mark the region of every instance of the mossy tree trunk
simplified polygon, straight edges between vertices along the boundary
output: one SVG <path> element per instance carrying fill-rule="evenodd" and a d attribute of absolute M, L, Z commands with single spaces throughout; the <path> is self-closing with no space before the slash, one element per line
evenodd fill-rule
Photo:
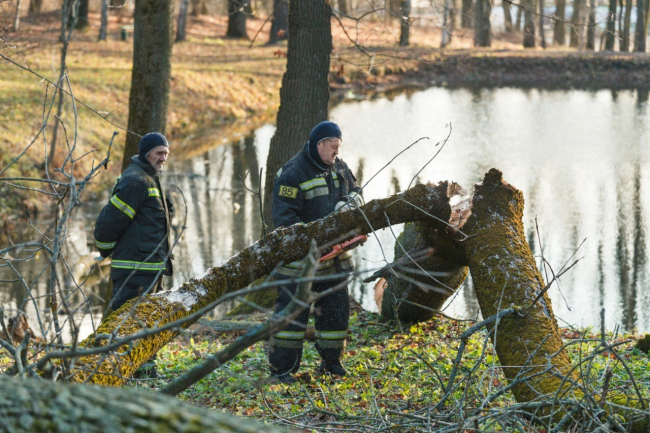
<path fill-rule="evenodd" d="M 130 301 L 103 321 L 97 331 L 98 338 L 92 335 L 79 345 L 85 350 L 105 346 L 107 342 L 105 335 L 115 335 L 120 338 L 155 326 L 159 328 L 186 317 L 211 303 L 226 293 L 242 288 L 259 278 L 270 273 L 281 260 L 286 263 L 301 259 L 307 254 L 311 239 L 322 245 L 352 233 L 367 233 L 371 231 L 367 221 L 377 230 L 386 227 L 389 219 L 392 224 L 431 220 L 430 214 L 444 221 L 449 220 L 451 211 L 449 203 L 447 182 L 436 185 L 418 185 L 403 193 L 380 200 L 373 200 L 361 208 L 365 212 L 352 211 L 336 215 L 308 224 L 297 224 L 288 228 L 279 229 L 241 252 L 222 265 L 208 270 L 204 276 L 185 283 L 177 289 Z M 77 357 L 74 368 L 67 379 L 74 382 L 88 381 L 92 383 L 117 386 L 123 383 L 125 377 L 130 377 L 137 368 L 150 358 L 177 335 L 179 327 L 175 327 L 133 342 L 131 347 L 122 346 L 120 356 L 95 354 Z M 437 222 L 431 222 L 433 228 L 444 229 L 444 224 Z M 186 327 L 198 320 L 198 316 L 182 324 Z"/>
<path fill-rule="evenodd" d="M 179 401 L 175 398 L 158 393 L 138 391 L 131 389 L 115 389 L 85 385 L 66 385 L 32 379 L 20 379 L 0 374 L 0 386 L 3 396 L 0 400 L 0 423 L 3 431 L 39 431 L 43 432 L 98 431 L 181 432 L 213 431 L 224 432 L 278 432 L 285 431 L 273 426 L 254 422 L 212 410 L 202 409 Z"/>

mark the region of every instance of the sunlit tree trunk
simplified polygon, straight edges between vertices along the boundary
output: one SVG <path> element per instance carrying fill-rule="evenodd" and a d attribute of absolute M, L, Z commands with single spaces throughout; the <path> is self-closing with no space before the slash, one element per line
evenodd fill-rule
<path fill-rule="evenodd" d="M 596 0 L 590 0 L 589 5 L 589 15 L 587 32 L 587 36 L 586 49 L 591 51 L 595 50 L 595 46 L 596 14 Z"/>
<path fill-rule="evenodd" d="M 274 0 L 273 5 L 273 15 L 269 39 L 269 45 L 289 38 L 289 11 L 290 7 L 289 0 Z"/>
<path fill-rule="evenodd" d="M 605 51 L 613 51 L 615 42 L 616 30 L 616 12 L 617 0 L 609 0 L 609 8 L 607 20 L 605 42 Z"/>
<path fill-rule="evenodd" d="M 400 43 L 399 41 L 400 46 L 409 46 L 410 30 L 410 20 L 411 4 L 411 0 L 401 0 L 400 5 Z"/>
<path fill-rule="evenodd" d="M 473 0 L 462 0 L 462 5 L 461 26 L 464 28 L 474 28 L 473 21 L 472 10 L 473 4 Z"/>
<path fill-rule="evenodd" d="M 167 0 L 136 0 L 134 13 L 133 64 L 130 96 L 129 101 L 129 114 L 128 129 L 140 135 L 155 131 L 165 134 L 171 72 L 171 67 L 173 3 Z M 130 162 L 131 156 L 137 154 L 140 137 L 131 133 L 127 133 L 122 166 L 123 170 Z"/>
<path fill-rule="evenodd" d="M 490 24 L 491 4 L 490 0 L 476 0 L 475 7 L 475 27 L 474 46 L 479 47 L 491 47 L 491 28 Z"/>
<path fill-rule="evenodd" d="M 186 36 L 186 25 L 188 13 L 189 6 L 190 0 L 181 0 L 180 5 L 179 15 L 178 16 L 177 23 L 176 42 L 180 42 L 185 40 Z"/>
<path fill-rule="evenodd" d="M 22 2 L 22 0 L 17 0 L 15 13 L 13 27 L 15 32 L 19 29 L 20 21 L 20 17 Z"/>
<path fill-rule="evenodd" d="M 523 48 L 535 48 L 535 32 L 534 11 L 535 11 L 533 3 L 531 0 L 524 0 L 524 31 Z"/>
<path fill-rule="evenodd" d="M 287 59 L 287 68 L 283 76 L 280 92 L 280 105 L 277 117 L 277 129 L 271 141 L 266 167 L 264 207 L 265 222 L 269 227 L 273 226 L 271 215 L 272 192 L 277 171 L 302 148 L 303 144 L 307 141 L 312 128 L 328 118 L 329 86 L 328 78 L 332 46 L 331 23 L 331 11 L 328 0 L 292 0 L 289 4 L 289 35 Z"/>
<path fill-rule="evenodd" d="M 445 47 L 451 42 L 453 27 L 454 29 L 454 15 L 453 11 L 454 7 L 453 0 L 445 0 L 445 5 L 443 19 L 443 25 L 441 43 L 441 48 Z"/>
<path fill-rule="evenodd" d="M 554 25 L 554 43 L 560 46 L 564 46 L 566 41 L 565 32 L 565 14 L 566 0 L 556 0 L 556 5 Z"/>
<path fill-rule="evenodd" d="M 570 47 L 578 48 L 580 44 L 580 40 L 584 24 L 582 19 L 583 11 L 582 11 L 585 0 L 574 0 L 573 9 L 571 20 Z"/>
<path fill-rule="evenodd" d="M 502 5 L 504 13 L 505 31 L 507 33 L 511 33 L 513 30 L 513 24 L 511 8 L 511 3 L 508 1 L 502 0 Z"/>
<path fill-rule="evenodd" d="M 620 52 L 630 52 L 630 40 L 631 18 L 631 13 L 633 6 L 633 0 L 625 0 L 625 9 L 623 23 L 623 30 L 621 39 Z"/>
<path fill-rule="evenodd" d="M 226 36 L 228 37 L 235 38 L 248 39 L 247 29 L 246 28 L 247 15 L 245 8 L 249 0 L 228 0 L 228 26 Z"/>

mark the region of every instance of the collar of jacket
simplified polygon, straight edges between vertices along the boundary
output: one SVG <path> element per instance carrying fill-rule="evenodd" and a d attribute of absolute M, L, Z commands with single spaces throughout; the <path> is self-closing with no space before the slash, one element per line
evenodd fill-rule
<path fill-rule="evenodd" d="M 309 149 L 309 142 L 306 142 L 303 147 L 302 151 L 303 155 L 312 165 L 318 169 L 324 171 L 322 172 L 327 172 L 334 166 L 324 166 L 316 162 L 311 156 Z M 336 161 L 338 161 L 338 157 L 337 156 Z"/>
<path fill-rule="evenodd" d="M 142 162 L 137 154 L 131 157 L 131 164 L 137 165 L 139 167 L 152 177 L 158 177 L 159 175 L 160 174 L 156 173 L 154 168 L 151 164 Z"/>

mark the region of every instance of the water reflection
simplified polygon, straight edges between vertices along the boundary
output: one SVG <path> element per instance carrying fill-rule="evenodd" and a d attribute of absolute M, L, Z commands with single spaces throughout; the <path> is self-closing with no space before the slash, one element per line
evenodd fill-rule
<path fill-rule="evenodd" d="M 382 197 L 404 188 L 438 149 L 435 145 L 448 135 L 447 123 L 454 129 L 445 150 L 418 176 L 421 181 L 454 180 L 470 190 L 491 166 L 503 170 L 505 179 L 524 192 L 526 203 L 524 218 L 526 236 L 542 270 L 542 253 L 556 272 L 568 261 L 584 238 L 588 239 L 575 256 L 585 258 L 549 291 L 557 317 L 571 324 L 597 326 L 601 307 L 607 308 L 606 323 L 611 330 L 617 323 L 627 329 L 650 330 L 650 296 L 648 292 L 647 233 L 650 208 L 649 184 L 647 92 L 620 91 L 616 92 L 549 91 L 505 89 L 471 90 L 435 88 L 405 96 L 337 105 L 330 117 L 341 125 L 345 139 L 341 154 L 361 182 L 372 177 L 384 164 L 407 145 L 424 136 L 431 137 L 398 158 L 390 168 L 381 172 L 364 190 L 366 200 Z M 170 286 L 203 274 L 207 267 L 217 265 L 256 240 L 261 230 L 258 197 L 247 189 L 258 190 L 260 169 L 265 163 L 273 127 L 267 126 L 229 146 L 219 146 L 198 157 L 185 160 L 173 153 L 163 180 L 176 205 L 175 228 L 186 226 L 175 250 L 175 274 Z M 31 315 L 47 315 L 45 280 L 38 267 L 23 267 L 26 282 L 37 281 L 33 299 L 26 296 L 22 282 L 4 283 L 0 301 L 3 306 L 30 307 Z M 81 258 L 92 243 L 92 228 L 98 211 L 108 198 L 108 190 L 102 200 L 82 206 L 70 231 L 73 238 L 67 254 Z M 359 269 L 377 268 L 393 257 L 394 237 L 390 230 L 382 230 L 353 255 Z M 476 317 L 479 311 L 470 279 L 445 311 L 459 316 Z M 365 285 L 358 279 L 349 286 L 352 295 L 368 309 L 375 309 L 371 285 Z M 83 289 L 99 306 L 102 293 L 89 282 Z M 1 268 L 0 279 L 13 279 L 7 269 Z M 71 299 L 76 306 L 83 300 L 77 295 Z M 540 228 L 539 237 L 535 229 L 536 217 Z M 402 229 L 395 226 L 394 235 Z"/>

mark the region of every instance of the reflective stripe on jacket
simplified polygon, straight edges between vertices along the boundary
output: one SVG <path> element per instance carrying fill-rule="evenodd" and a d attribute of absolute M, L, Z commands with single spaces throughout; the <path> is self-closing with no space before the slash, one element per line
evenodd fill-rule
<path fill-rule="evenodd" d="M 301 151 L 285 164 L 278 172 L 274 183 L 272 213 L 274 225 L 287 227 L 297 223 L 308 223 L 325 217 L 333 212 L 336 204 L 341 198 L 348 195 L 352 192 L 360 192 L 360 188 L 356 184 L 356 179 L 345 162 L 337 158 L 333 166 L 321 166 L 312 159 L 306 142 Z M 301 262 L 295 262 L 278 269 L 276 273 L 283 276 L 294 276 L 299 275 L 302 268 Z M 332 260 L 320 264 L 317 275 L 338 274 Z M 339 257 L 341 268 L 349 272 L 352 268 L 351 256 L 347 254 Z"/>
<path fill-rule="evenodd" d="M 162 270 L 164 275 L 172 275 L 171 259 L 164 260 L 168 254 L 170 242 L 166 235 L 170 232 L 171 203 L 166 198 L 154 169 L 150 164 L 144 163 L 135 155 L 130 164 L 118 179 L 113 189 L 112 196 L 107 205 L 102 209 L 96 222 L 94 234 L 96 246 L 102 256 L 107 257 L 112 254 L 111 278 L 116 279 L 134 272 L 138 274 L 154 274 Z"/>

